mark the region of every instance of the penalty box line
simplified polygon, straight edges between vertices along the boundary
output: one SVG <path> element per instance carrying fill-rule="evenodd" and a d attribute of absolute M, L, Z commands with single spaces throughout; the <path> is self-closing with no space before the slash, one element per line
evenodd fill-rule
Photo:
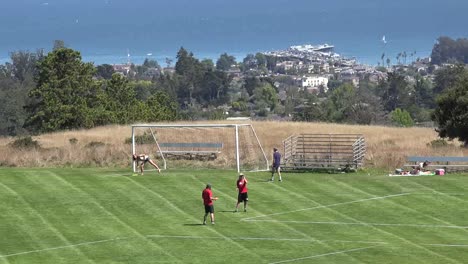
<path fill-rule="evenodd" d="M 259 221 L 257 220 L 252 220 L 254 219 L 273 216 L 281 215 L 304 211 L 313 210 L 324 208 L 328 208 L 337 206 L 350 204 L 363 202 L 367 201 L 378 200 L 402 196 L 409 195 L 412 193 L 399 193 L 401 194 L 397 194 L 382 196 L 369 198 L 352 201 L 345 202 L 332 204 L 328 205 L 324 205 L 301 209 L 284 212 L 270 214 L 252 217 L 244 218 L 240 220 L 243 221 Z"/>

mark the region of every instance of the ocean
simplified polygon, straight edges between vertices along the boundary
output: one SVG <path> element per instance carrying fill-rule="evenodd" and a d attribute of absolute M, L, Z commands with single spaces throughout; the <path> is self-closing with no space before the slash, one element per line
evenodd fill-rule
<path fill-rule="evenodd" d="M 9 52 L 21 50 L 34 51 L 41 48 L 50 51 L 55 40 L 63 40 L 67 46 L 81 52 L 83 60 L 93 62 L 97 65 L 105 63 L 114 64 L 130 62 L 140 64 L 147 58 L 154 59 L 164 66 L 166 57 L 172 59 L 174 64 L 177 51 L 182 47 L 194 53 L 195 57 L 216 60 L 224 51 L 240 60 L 250 53 L 285 49 L 292 45 L 328 43 L 335 46 L 335 52 L 347 57 L 355 57 L 359 62 L 374 65 L 380 62 L 383 53 L 395 64 L 397 53 L 406 52 L 408 61 L 429 56 L 436 39 L 441 36 L 448 36 L 453 38 L 468 37 L 468 17 L 465 13 L 468 8 L 468 1 L 458 0 L 353 0 L 239 0 L 235 1 L 219 0 L 47 0 L 2 0 L 0 22 L 0 64 L 9 61 Z"/>

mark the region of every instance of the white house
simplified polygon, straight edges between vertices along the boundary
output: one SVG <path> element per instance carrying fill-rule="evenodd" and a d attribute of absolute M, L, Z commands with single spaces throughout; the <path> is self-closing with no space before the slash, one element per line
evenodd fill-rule
<path fill-rule="evenodd" d="M 327 77 L 319 76 L 309 76 L 307 77 L 303 77 L 301 80 L 301 84 L 302 88 L 306 89 L 307 88 L 323 86 L 325 93 L 328 89 L 328 79 Z"/>

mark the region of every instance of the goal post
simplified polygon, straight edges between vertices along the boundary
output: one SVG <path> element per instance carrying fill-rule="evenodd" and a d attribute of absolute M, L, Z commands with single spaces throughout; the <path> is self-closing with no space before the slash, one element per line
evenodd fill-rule
<path fill-rule="evenodd" d="M 141 153 L 150 154 L 153 159 L 156 159 L 163 169 L 167 169 L 171 167 L 207 167 L 212 168 L 235 169 L 239 172 L 244 171 L 264 171 L 269 170 L 269 162 L 254 128 L 251 124 L 136 124 L 131 126 L 132 130 L 131 140 L 132 154 L 137 154 Z M 137 169 L 135 163 L 133 163 L 133 172 Z"/>

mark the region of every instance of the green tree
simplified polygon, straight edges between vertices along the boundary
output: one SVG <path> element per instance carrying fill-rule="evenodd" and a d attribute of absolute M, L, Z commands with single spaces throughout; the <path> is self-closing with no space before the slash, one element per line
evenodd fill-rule
<path fill-rule="evenodd" d="M 330 97 L 330 100 L 333 104 L 335 110 L 331 118 L 334 122 L 342 122 L 347 119 L 356 96 L 356 88 L 352 84 L 346 83 L 341 85 L 333 91 Z"/>
<path fill-rule="evenodd" d="M 379 91 L 380 96 L 383 103 L 384 109 L 390 112 L 398 108 L 404 109 L 409 104 L 410 94 L 408 82 L 405 80 L 405 76 L 397 73 L 388 73 L 387 79 L 380 81 L 377 88 Z"/>
<path fill-rule="evenodd" d="M 255 102 L 258 108 L 256 109 L 262 110 L 266 108 L 270 108 L 270 111 L 274 110 L 277 105 L 278 101 L 277 91 L 276 90 L 271 84 L 267 82 L 263 82 L 260 86 L 256 87 L 254 91 L 254 96 Z"/>
<path fill-rule="evenodd" d="M 414 100 L 413 100 L 416 104 L 418 106 L 424 108 L 431 108 L 435 106 L 433 96 L 434 98 L 432 85 L 430 81 L 420 76 L 416 76 L 416 81 L 414 85 Z"/>
<path fill-rule="evenodd" d="M 401 108 L 396 108 L 395 110 L 390 113 L 391 118 L 392 122 L 400 126 L 406 127 L 410 127 L 414 125 L 414 123 L 409 113 L 405 110 L 399 109 Z"/>
<path fill-rule="evenodd" d="M 109 64 L 101 64 L 103 65 L 98 65 L 96 68 L 96 77 L 99 78 L 106 79 L 108 80 L 112 78 L 112 76 L 115 72 L 113 66 Z"/>
<path fill-rule="evenodd" d="M 434 82 L 434 87 L 433 91 L 435 95 L 437 95 L 441 93 L 447 88 L 452 86 L 457 82 L 461 75 L 465 72 L 465 68 L 463 64 L 459 64 L 453 67 L 446 67 L 436 71 L 435 73 Z"/>
<path fill-rule="evenodd" d="M 468 63 L 468 39 L 464 38 L 459 39 L 455 40 L 449 37 L 443 36 L 439 37 L 437 43 L 433 47 L 431 55 L 431 63 L 438 65 L 445 63 Z"/>
<path fill-rule="evenodd" d="M 215 67 L 213 61 L 210 59 L 204 59 L 201 61 L 201 65 L 203 69 L 203 71 L 214 71 L 215 69 Z"/>
<path fill-rule="evenodd" d="M 143 63 L 142 66 L 149 68 L 160 68 L 160 67 L 157 61 L 153 59 L 150 59 L 146 58 Z"/>
<path fill-rule="evenodd" d="M 244 71 L 247 71 L 251 69 L 256 69 L 258 64 L 257 63 L 256 57 L 252 54 L 247 54 L 247 55 L 243 60 Z"/>
<path fill-rule="evenodd" d="M 117 123 L 124 124 L 132 122 L 137 121 L 139 117 L 138 109 L 134 109 L 137 105 L 136 94 L 133 86 L 129 82 L 127 78 L 119 74 L 113 74 L 111 79 L 107 81 L 104 90 L 106 95 L 103 99 L 102 104 L 105 105 L 105 110 L 113 114 L 115 118 L 111 119 L 111 123 Z"/>
<path fill-rule="evenodd" d="M 33 80 L 37 73 L 37 63 L 41 61 L 44 57 L 42 50 L 39 50 L 35 53 L 24 51 L 17 51 L 10 54 L 11 61 L 12 61 L 10 70 L 13 77 L 21 82 L 28 80 L 31 81 Z"/>
<path fill-rule="evenodd" d="M 148 111 L 147 116 L 147 121 L 153 122 L 166 121 L 173 121 L 179 118 L 178 110 L 178 106 L 177 102 L 166 93 L 162 91 L 158 91 L 148 99 L 145 103 Z"/>
<path fill-rule="evenodd" d="M 468 74 L 466 71 L 462 76 L 442 93 L 436 100 L 437 105 L 432 117 L 432 118 L 438 125 L 438 132 L 440 137 L 445 138 L 453 139 L 457 138 L 461 141 L 468 147 Z"/>
<path fill-rule="evenodd" d="M 177 61 L 175 67 L 175 73 L 180 76 L 179 85 L 177 89 L 178 97 L 182 101 L 188 101 L 190 105 L 194 98 L 194 94 L 196 94 L 200 88 L 200 83 L 202 79 L 204 74 L 203 67 L 199 60 L 194 57 L 193 53 L 189 52 L 182 47 L 181 47 L 177 54 Z"/>
<path fill-rule="evenodd" d="M 266 69 L 267 67 L 267 60 L 266 56 L 262 53 L 256 53 L 255 56 L 255 58 L 257 62 L 257 67 L 259 68 Z"/>
<path fill-rule="evenodd" d="M 65 42 L 62 40 L 54 40 L 53 49 L 53 51 L 60 49 L 66 48 Z"/>
<path fill-rule="evenodd" d="M 54 131 L 64 129 L 72 129 L 93 126 L 93 122 L 89 107 L 96 99 L 96 84 L 93 79 L 95 68 L 91 63 L 86 63 L 82 62 L 80 52 L 66 48 L 61 48 L 53 51 L 46 56 L 39 64 L 39 70 L 36 87 L 30 91 L 29 96 L 34 99 L 27 107 L 29 115 L 25 125 L 34 132 L 43 132 Z"/>
<path fill-rule="evenodd" d="M 226 71 L 230 69 L 232 65 L 234 65 L 236 64 L 236 60 L 234 56 L 229 55 L 226 53 L 222 53 L 216 63 L 216 68 L 217 70 Z"/>

